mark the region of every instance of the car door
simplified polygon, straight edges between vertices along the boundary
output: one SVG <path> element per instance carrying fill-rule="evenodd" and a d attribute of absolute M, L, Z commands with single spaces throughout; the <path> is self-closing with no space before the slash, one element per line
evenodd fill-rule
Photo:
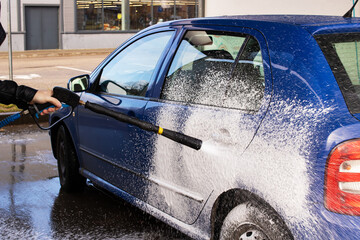
<path fill-rule="evenodd" d="M 161 64 L 175 35 L 175 30 L 164 28 L 158 30 L 142 34 L 128 43 L 115 54 L 104 62 L 102 67 L 97 69 L 97 74 L 91 77 L 92 85 L 89 91 L 82 94 L 80 99 L 101 105 L 109 109 L 138 118 L 143 120 L 143 112 L 148 100 L 146 96 Z M 78 112 L 78 129 L 81 166 L 83 173 L 93 178 L 99 178 L 139 198 L 143 192 L 139 184 L 134 184 L 142 180 L 140 169 L 144 169 L 142 165 L 147 154 L 146 149 L 146 132 L 136 127 L 90 111 L 80 106 Z"/>
<path fill-rule="evenodd" d="M 189 224 L 195 222 L 210 195 L 215 190 L 217 194 L 237 182 L 234 171 L 231 166 L 233 161 L 240 161 L 242 154 L 250 143 L 266 112 L 271 96 L 272 83 L 270 71 L 269 57 L 265 39 L 259 31 L 243 28 L 205 25 L 207 26 L 185 26 L 175 53 L 167 57 L 168 65 L 163 67 L 163 77 L 159 78 L 151 98 L 145 109 L 144 118 L 166 128 L 184 133 L 202 140 L 204 146 L 198 151 L 159 136 L 153 145 L 154 152 L 149 163 L 149 182 L 147 190 L 148 195 L 146 201 L 150 204 L 180 220 Z"/>

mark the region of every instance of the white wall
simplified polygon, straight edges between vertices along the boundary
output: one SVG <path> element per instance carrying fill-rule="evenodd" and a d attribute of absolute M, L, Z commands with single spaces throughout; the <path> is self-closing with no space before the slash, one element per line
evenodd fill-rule
<path fill-rule="evenodd" d="M 134 34 L 128 33 L 129 34 L 124 33 L 120 34 L 107 34 L 103 33 L 101 34 L 64 34 L 62 35 L 63 43 L 63 49 L 84 49 L 107 48 L 116 48 L 122 43 L 133 35 Z"/>
<path fill-rule="evenodd" d="M 68 32 L 75 32 L 75 5 L 74 0 L 64 0 L 63 3 L 63 15 L 64 13 L 63 19 L 64 23 L 63 29 L 65 33 Z"/>
<path fill-rule="evenodd" d="M 353 0 L 251 0 L 253 1 L 245 0 L 205 0 L 205 16 L 237 15 L 271 14 L 299 14 L 312 15 L 310 14 L 319 15 L 335 15 L 342 16 L 350 9 L 353 3 Z M 360 16 L 360 2 L 356 8 L 356 16 Z"/>

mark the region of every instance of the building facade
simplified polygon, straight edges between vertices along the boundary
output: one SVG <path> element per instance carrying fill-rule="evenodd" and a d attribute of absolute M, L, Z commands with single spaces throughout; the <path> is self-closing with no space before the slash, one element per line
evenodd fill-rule
<path fill-rule="evenodd" d="M 251 2 L 243 0 L 122 0 L 2 0 L 1 22 L 8 33 L 9 28 L 8 19 L 8 3 L 10 2 L 11 27 L 12 45 L 13 51 L 19 51 L 37 49 L 77 49 L 100 48 L 115 48 L 138 31 L 156 23 L 177 19 L 190 18 L 206 16 L 233 15 L 258 14 L 305 14 L 328 15 L 343 15 L 352 5 L 355 0 L 300 0 L 260 0 L 256 2 Z M 5 43 L 0 47 L 0 51 L 7 51 L 9 46 Z M 358 8 L 360 10 L 360 4 L 355 10 L 355 16 Z"/>

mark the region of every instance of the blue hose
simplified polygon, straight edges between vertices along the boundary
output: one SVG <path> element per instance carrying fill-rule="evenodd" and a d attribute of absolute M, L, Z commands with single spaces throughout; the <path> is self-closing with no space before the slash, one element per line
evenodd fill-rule
<path fill-rule="evenodd" d="M 16 113 L 16 114 L 10 116 L 6 118 L 1 121 L 0 122 L 0 128 L 1 128 L 18 119 L 22 116 L 21 115 L 20 113 Z"/>

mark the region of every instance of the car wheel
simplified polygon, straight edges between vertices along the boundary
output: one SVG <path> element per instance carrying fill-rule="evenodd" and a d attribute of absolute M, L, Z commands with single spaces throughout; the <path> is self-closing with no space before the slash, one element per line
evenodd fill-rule
<path fill-rule="evenodd" d="M 280 219 L 274 212 L 273 210 L 268 210 L 265 208 L 259 208 L 255 205 L 250 202 L 239 205 L 230 211 L 230 212 L 226 217 L 221 228 L 220 236 L 219 240 L 254 240 L 252 239 L 261 240 L 277 240 L 294 239 L 291 235 Z"/>
<path fill-rule="evenodd" d="M 80 175 L 79 170 L 79 165 L 77 157 L 75 151 L 74 147 L 65 127 L 61 125 L 58 130 L 57 135 L 56 148 L 57 154 L 56 154 L 58 162 L 58 170 L 60 181 L 61 188 L 67 192 L 77 192 L 83 190 L 86 184 L 86 178 Z"/>

